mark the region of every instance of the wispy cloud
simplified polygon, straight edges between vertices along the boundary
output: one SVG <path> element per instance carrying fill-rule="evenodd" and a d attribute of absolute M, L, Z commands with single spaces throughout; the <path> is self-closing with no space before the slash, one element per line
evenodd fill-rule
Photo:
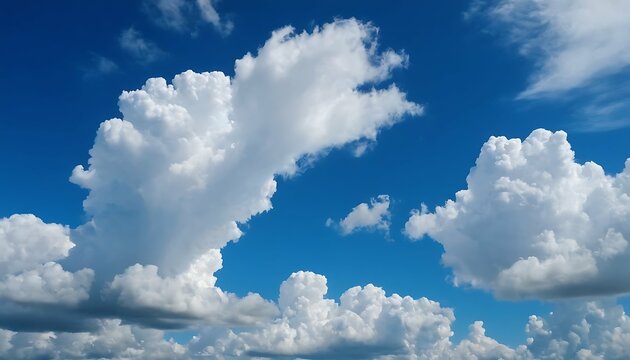
<path fill-rule="evenodd" d="M 159 25 L 177 31 L 184 32 L 189 31 L 194 33 L 198 24 L 210 24 L 219 32 L 224 35 L 228 35 L 233 30 L 233 23 L 223 18 L 216 9 L 217 0 L 147 0 L 144 4 L 144 8 L 148 12 L 150 17 Z"/>
<path fill-rule="evenodd" d="M 143 38 L 139 32 L 133 28 L 128 28 L 120 34 L 119 43 L 121 48 L 133 56 L 137 60 L 141 62 L 147 63 L 155 61 L 165 54 L 156 44 Z"/>
<path fill-rule="evenodd" d="M 506 33 L 511 43 L 516 44 L 521 54 L 534 60 L 536 69 L 531 76 L 528 86 L 518 95 L 519 99 L 555 98 L 562 95 L 568 95 L 580 98 L 580 102 L 586 102 L 590 111 L 595 106 L 606 108 L 611 105 L 601 101 L 592 103 L 589 98 L 606 94 L 614 90 L 603 85 L 612 77 L 629 77 L 625 70 L 630 64 L 630 22 L 627 15 L 630 11 L 630 0 L 578 0 L 574 1 L 556 0 L 541 1 L 537 0 L 502 0 L 497 3 L 484 1 L 475 1 L 466 15 L 485 15 L 491 22 L 498 33 Z M 591 128 L 615 128 L 629 123 L 619 118 L 629 114 L 614 112 L 604 119 L 598 118 L 607 125 L 596 126 Z M 585 108 L 580 117 L 590 116 L 590 112 Z M 585 122 L 592 123 L 596 120 L 590 119 Z"/>
<path fill-rule="evenodd" d="M 466 179 L 468 187 L 455 193 L 455 200 L 448 200 L 431 214 L 426 207 L 413 212 L 405 227 L 407 235 L 412 239 L 420 239 L 427 235 L 444 246 L 443 263 L 454 270 L 455 283 L 490 290 L 500 298 L 545 298 L 552 299 L 588 296 L 621 295 L 630 291 L 630 283 L 626 276 L 630 262 L 628 215 L 630 211 L 628 196 L 630 173 L 630 161 L 626 161 L 625 170 L 609 177 L 602 167 L 593 162 L 577 163 L 565 131 L 552 132 L 538 128 L 524 140 L 492 136 L 484 145 L 478 158 Z"/>
<path fill-rule="evenodd" d="M 91 54 L 91 59 L 90 64 L 83 69 L 83 74 L 84 78 L 92 78 L 101 75 L 109 74 L 114 72 L 118 70 L 118 65 L 112 60 L 104 56 L 97 54 Z"/>

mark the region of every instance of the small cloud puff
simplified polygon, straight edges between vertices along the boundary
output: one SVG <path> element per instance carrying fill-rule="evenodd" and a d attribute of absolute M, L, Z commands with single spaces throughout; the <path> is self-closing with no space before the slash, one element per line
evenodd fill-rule
<path fill-rule="evenodd" d="M 380 195 L 370 200 L 370 204 L 365 203 L 361 203 L 353 208 L 349 214 L 338 222 L 331 219 L 327 219 L 325 224 L 329 227 L 338 227 L 342 235 L 348 235 L 357 230 L 377 230 L 389 233 L 391 213 L 389 209 L 390 203 L 390 199 L 388 195 Z"/>

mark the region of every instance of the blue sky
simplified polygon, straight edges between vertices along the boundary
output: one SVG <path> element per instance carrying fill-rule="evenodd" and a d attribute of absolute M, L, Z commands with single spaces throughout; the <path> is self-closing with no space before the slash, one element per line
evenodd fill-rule
<path fill-rule="evenodd" d="M 626 41 L 630 23 L 619 15 L 630 8 L 629 1 L 578 2 L 514 0 L 386 3 L 357 1 L 144 1 L 5 2 L 0 7 L 1 70 L 0 213 L 6 235 L 0 241 L 5 250 L 27 249 L 23 263 L 59 262 L 75 287 L 77 300 L 58 299 L 43 290 L 31 295 L 8 280 L 35 269 L 0 257 L 0 274 L 7 285 L 0 286 L 5 311 L 0 312 L 8 346 L 0 349 L 0 358 L 17 358 L 20 341 L 57 328 L 57 319 L 41 314 L 47 305 L 60 311 L 66 320 L 78 324 L 69 334 L 92 332 L 106 338 L 124 327 L 180 342 L 154 345 L 167 356 L 140 348 L 138 358 L 202 357 L 201 344 L 214 347 L 208 358 L 272 357 L 378 358 L 389 353 L 409 359 L 430 356 L 437 347 L 398 348 L 378 336 L 356 341 L 338 334 L 319 341 L 320 354 L 298 341 L 288 348 L 260 339 L 278 329 L 265 325 L 291 318 L 278 300 L 280 284 L 300 269 L 327 277 L 328 299 L 338 299 L 349 288 L 374 284 L 390 294 L 429 299 L 454 310 L 455 322 L 443 319 L 453 332 L 449 357 L 466 357 L 469 326 L 480 319 L 488 337 L 506 346 L 489 345 L 478 358 L 543 358 L 551 355 L 550 336 L 524 330 L 530 315 L 544 316 L 547 328 L 562 328 L 548 312 L 580 314 L 603 333 L 626 314 L 615 317 L 630 287 L 614 277 L 630 270 L 623 263 L 630 214 L 624 164 L 630 153 L 630 108 L 627 89 L 630 48 Z M 208 168 L 193 162 L 194 182 L 158 184 L 160 177 L 148 177 L 155 168 L 180 161 L 179 150 L 193 157 L 207 149 L 170 148 L 168 135 L 194 143 L 200 126 L 223 115 L 197 98 L 200 109 L 180 103 L 200 125 L 173 135 L 162 128 L 151 128 L 152 116 L 177 121 L 177 114 L 155 115 L 140 98 L 117 99 L 123 90 L 140 89 L 150 77 L 170 79 L 185 71 L 220 71 L 233 79 L 234 102 L 235 136 L 225 138 L 246 149 L 224 168 Z M 248 309 L 249 323 L 234 309 L 234 321 L 171 308 L 170 298 L 187 266 L 209 249 L 220 250 L 223 268 L 200 276 L 217 280 L 202 289 L 234 294 L 229 302 Z M 545 143 L 536 155 L 520 149 L 528 160 L 522 170 L 482 167 L 469 174 L 490 136 L 524 139 L 537 128 L 569 133 L 567 137 L 538 134 L 529 140 Z M 166 154 L 145 153 L 131 166 L 135 152 L 94 141 L 99 124 L 114 117 L 130 122 L 166 149 Z M 289 25 L 305 36 L 285 35 L 313 61 L 284 81 L 266 80 L 273 66 L 283 66 L 284 46 L 265 45 L 273 31 Z M 387 193 L 386 232 L 369 221 L 344 235 L 340 223 L 356 206 Z M 505 190 L 522 201 L 519 206 L 501 208 L 491 184 L 497 174 L 540 188 L 543 195 L 531 204 L 517 187 Z M 316 119 L 335 99 L 388 88 L 393 83 L 405 96 L 380 100 L 374 107 L 348 105 Z M 89 343 L 95 352 L 62 353 L 62 340 L 52 341 L 41 351 L 51 358 L 125 357 L 101 344 Z M 592 355 L 621 359 L 594 333 L 580 345 L 570 343 L 563 357 Z M 544 286 L 508 266 L 537 255 L 540 262 L 567 261 L 543 275 Z M 329 30 L 333 39 L 360 35 L 366 43 L 345 53 L 346 42 L 326 46 L 310 40 L 326 23 L 343 24 Z M 485 205 L 457 200 L 460 212 L 457 219 L 442 217 L 435 209 L 467 187 L 476 200 L 488 196 Z M 255 206 L 240 198 L 259 196 L 252 181 L 275 176 L 277 188 L 269 204 Z M 157 264 L 159 277 L 141 279 L 119 276 L 120 283 L 110 281 L 136 262 L 143 271 Z M 556 254 L 536 253 L 541 230 L 556 231 Z M 249 53 L 258 61 L 254 76 L 235 74 L 234 62 Z M 318 78 L 342 79 L 350 71 L 351 94 L 316 84 Z M 222 219 L 232 213 L 244 235 L 223 235 Z M 422 202 L 427 210 L 415 215 L 438 223 L 404 231 Z M 597 307 L 610 314 L 610 322 L 595 323 L 583 309 Z M 596 177 L 579 167 L 589 160 L 601 166 L 606 175 Z M 345 138 L 329 128 L 353 119 L 358 118 Z M 583 199 L 577 215 L 557 215 L 575 199 Z M 27 260 L 43 244 L 51 244 L 50 257 Z M 76 165 L 96 168 L 97 181 L 86 172 L 71 176 Z M 391 50 L 395 60 L 379 69 L 380 54 Z M 124 286 L 140 288 L 154 280 L 156 287 L 138 295 Z M 11 214 L 33 214 L 43 222 L 12 219 Z M 238 338 L 219 354 L 227 330 Z M 553 146 L 571 143 L 576 159 Z M 326 62 L 338 52 L 348 68 Z M 185 199 L 198 188 L 206 189 L 189 206 Z M 259 112 L 249 111 L 257 100 L 270 105 Z M 93 272 L 84 283 L 77 275 L 84 267 Z M 369 145 L 360 157 L 352 152 L 361 142 Z M 556 175 L 564 160 L 576 167 Z M 313 274 L 291 280 L 318 283 Z M 379 41 L 378 53 L 369 52 L 370 41 Z M 304 89 L 304 96 L 295 94 L 283 86 Z M 545 178 L 528 178 L 546 170 L 552 180 Z M 33 349 L 20 353 L 23 358 L 36 358 Z M 477 248 L 464 257 L 457 247 Z M 28 250 L 25 244 L 40 238 L 38 247 Z M 38 325 L 20 333 L 31 318 Z M 368 58 L 365 71 L 354 61 Z M 391 112 L 380 116 L 376 110 L 390 106 Z M 44 223 L 68 225 L 43 230 Z M 120 321 L 115 331 L 103 321 Z M 301 133 L 300 122 L 316 130 Z M 373 325 L 376 335 L 390 330 Z M 33 226 L 11 233 L 8 227 Z M 310 139 L 320 129 L 326 138 Z M 172 241 L 170 233 L 189 238 Z M 159 300 L 148 305 L 144 300 L 153 296 Z M 585 21 L 584 12 L 599 15 Z M 202 340 L 188 343 L 193 334 Z"/>

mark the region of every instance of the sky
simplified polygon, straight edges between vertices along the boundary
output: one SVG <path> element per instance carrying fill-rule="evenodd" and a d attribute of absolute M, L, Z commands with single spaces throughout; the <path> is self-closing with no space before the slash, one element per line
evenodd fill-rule
<path fill-rule="evenodd" d="M 83 2 L 7 1 L 0 4 L 0 108 L 0 359 L 624 359 L 630 357 L 630 321 L 623 308 L 629 306 L 630 222 L 630 30 L 629 0 L 476 0 L 399 2 L 363 1 L 116 0 Z"/>

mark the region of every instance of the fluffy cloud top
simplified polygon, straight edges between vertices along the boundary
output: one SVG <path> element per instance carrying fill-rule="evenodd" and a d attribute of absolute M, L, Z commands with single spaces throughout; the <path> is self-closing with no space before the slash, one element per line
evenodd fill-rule
<path fill-rule="evenodd" d="M 340 230 L 343 235 L 347 235 L 358 229 L 380 230 L 387 233 L 389 231 L 391 214 L 389 210 L 390 200 L 388 195 L 380 195 L 376 198 L 371 199 L 370 204 L 362 203 L 354 207 L 349 214 L 338 223 Z M 329 227 L 336 223 L 332 219 L 328 219 L 326 223 Z"/>
<path fill-rule="evenodd" d="M 238 224 L 261 212 L 271 209 L 271 197 L 276 189 L 275 174 L 294 175 L 303 159 L 313 159 L 325 150 L 363 139 L 374 140 L 380 128 L 392 125 L 406 114 L 418 114 L 421 107 L 406 100 L 404 94 L 393 85 L 380 89 L 357 90 L 362 86 L 374 86 L 389 76 L 391 70 L 404 64 L 405 57 L 392 51 L 377 53 L 376 28 L 353 20 L 340 20 L 308 33 L 294 34 L 290 27 L 276 31 L 255 56 L 249 54 L 237 61 L 234 80 L 219 72 L 199 74 L 189 71 L 176 76 L 171 86 L 162 78 L 150 79 L 142 89 L 123 93 L 120 98 L 120 109 L 124 118 L 105 121 L 100 126 L 87 169 L 77 165 L 70 180 L 90 190 L 83 207 L 93 219 L 73 233 L 79 244 L 80 258 L 96 264 L 98 271 L 122 270 L 137 263 L 156 265 L 166 275 L 176 275 L 186 270 L 195 259 L 211 249 L 219 249 L 241 236 Z"/>
<path fill-rule="evenodd" d="M 90 191 L 83 204 L 89 222 L 72 230 L 61 225 L 45 224 L 32 215 L 16 215 L 0 221 L 0 265 L 0 296 L 15 306 L 26 304 L 45 317 L 36 304 L 81 305 L 75 315 L 68 311 L 67 318 L 116 317 L 155 326 L 183 326 L 202 321 L 215 324 L 254 324 L 277 315 L 277 307 L 253 293 L 241 299 L 216 287 L 215 272 L 222 267 L 220 249 L 243 234 L 238 227 L 253 216 L 272 208 L 271 198 L 276 190 L 275 176 L 294 176 L 304 163 L 310 163 L 331 149 L 362 141 L 374 141 L 379 131 L 401 120 L 403 116 L 420 114 L 421 106 L 409 101 L 395 85 L 386 83 L 394 69 L 406 65 L 406 55 L 391 50 L 379 52 L 376 27 L 351 19 L 338 21 L 298 34 L 290 26 L 276 31 L 255 55 L 249 53 L 235 63 L 235 76 L 231 78 L 220 72 L 184 72 L 174 77 L 171 85 L 163 78 L 149 79 L 141 89 L 122 93 L 118 101 L 122 117 L 104 121 L 100 126 L 86 167 L 79 165 L 73 171 L 70 180 Z M 136 32 L 126 31 L 121 43 L 139 51 L 148 50 Z M 199 6 L 210 12 L 211 2 L 199 1 Z M 67 272 L 56 261 L 60 259 L 76 273 Z M 44 330 L 52 320 L 40 322 Z M 24 317 L 30 308 L 19 308 Z"/>
<path fill-rule="evenodd" d="M 526 332 L 528 336 L 528 350 L 538 359 L 576 359 L 585 360 L 608 359 L 626 359 L 630 357 L 630 321 L 622 306 L 614 304 L 610 301 L 576 301 L 558 305 L 555 311 L 546 318 L 538 316 L 531 316 L 526 327 Z"/>
<path fill-rule="evenodd" d="M 69 228 L 58 224 L 47 224 L 32 214 L 15 214 L 8 218 L 0 218 L 0 274 L 13 273 L 33 268 L 45 262 L 59 260 L 68 256 L 70 250 L 75 246 L 69 238 Z"/>
<path fill-rule="evenodd" d="M 565 0 L 502 0 L 488 9 L 489 15 L 494 21 L 507 25 L 513 41 L 520 45 L 521 53 L 539 59 L 538 71 L 534 76 L 530 85 L 520 96 L 530 97 L 582 87 L 591 81 L 620 71 L 630 64 L 630 44 L 627 40 L 630 27 L 626 14 L 630 11 L 630 3 L 626 0 L 602 0 L 598 1 L 582 0 L 569 1 Z"/>
<path fill-rule="evenodd" d="M 512 298 L 529 297 L 556 298 L 577 296 L 626 293 L 630 290 L 630 281 L 626 275 L 629 270 L 630 254 L 627 243 L 630 238 L 630 159 L 622 173 L 612 176 L 606 175 L 602 167 L 592 162 L 576 163 L 565 132 L 554 132 L 538 129 L 525 140 L 491 137 L 484 145 L 474 167 L 467 178 L 468 188 L 456 193 L 456 198 L 436 208 L 434 213 L 429 213 L 426 208 L 414 212 L 405 226 L 406 232 L 413 240 L 428 235 L 444 246 L 443 263 L 453 268 L 456 283 L 492 290 L 499 296 Z"/>
<path fill-rule="evenodd" d="M 482 321 L 477 321 L 470 325 L 468 336 L 457 344 L 451 343 L 453 315 L 451 310 L 425 298 L 415 299 L 396 295 L 386 296 L 382 289 L 370 285 L 348 289 L 338 303 L 326 297 L 326 278 L 306 271 L 294 274 L 282 284 L 279 302 L 283 314 L 273 322 L 253 330 L 236 332 L 208 329 L 192 340 L 188 347 L 188 356 L 223 359 L 234 358 L 290 358 L 323 359 L 329 358 L 366 359 L 447 359 L 451 360 L 486 359 L 524 360 L 543 359 L 624 359 L 629 357 L 630 335 L 630 320 L 620 305 L 615 305 L 613 300 L 597 301 L 572 300 L 556 303 L 554 311 L 546 316 L 531 315 L 525 327 L 526 343 L 512 349 L 487 336 Z"/>
<path fill-rule="evenodd" d="M 325 298 L 327 292 L 326 277 L 309 272 L 299 272 L 292 275 L 281 285 L 279 303 L 281 314 L 275 321 L 251 331 L 231 332 L 218 336 L 210 331 L 195 339 L 190 345 L 190 354 L 222 358 L 222 356 L 278 358 L 286 357 L 330 359 L 434 359 L 495 358 L 513 356 L 515 351 L 486 337 L 481 323 L 476 323 L 470 337 L 455 348 L 450 342 L 451 326 L 454 318 L 452 310 L 440 307 L 439 303 L 423 298 L 415 299 L 394 294 L 388 297 L 381 288 L 370 285 L 348 289 L 341 297 L 339 302 Z"/>
<path fill-rule="evenodd" d="M 93 276 L 93 270 L 85 268 L 74 273 L 65 271 L 60 264 L 54 262 L 68 256 L 70 251 L 75 245 L 69 238 L 69 228 L 58 224 L 47 224 L 33 215 L 27 214 L 23 215 L 17 214 L 7 218 L 0 219 L 0 299 L 6 300 L 20 304 L 75 305 L 81 301 L 87 299 Z"/>
<path fill-rule="evenodd" d="M 153 312 L 153 323 L 162 321 L 166 324 L 174 321 L 172 317 L 194 317 L 218 324 L 224 324 L 254 323 L 269 319 L 276 315 L 277 311 L 275 305 L 265 301 L 257 294 L 251 294 L 243 298 L 238 298 L 232 294 L 224 292 L 219 288 L 215 287 L 216 279 L 213 274 L 222 267 L 221 253 L 217 250 L 212 250 L 192 263 L 188 270 L 176 276 L 163 278 L 158 273 L 158 268 L 153 265 L 144 266 L 137 264 L 129 268 L 122 274 L 116 276 L 107 289 L 108 295 L 114 295 L 121 307 L 132 311 L 137 310 Z M 168 315 L 161 319 L 161 315 Z"/>

